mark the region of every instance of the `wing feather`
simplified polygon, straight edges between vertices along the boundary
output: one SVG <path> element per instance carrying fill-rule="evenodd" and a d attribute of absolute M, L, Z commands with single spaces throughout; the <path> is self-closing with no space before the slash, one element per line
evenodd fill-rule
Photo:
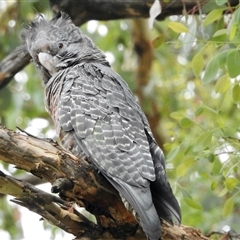
<path fill-rule="evenodd" d="M 154 147 L 150 148 L 150 140 L 154 142 L 150 128 L 146 118 L 126 84 L 117 74 L 108 67 L 105 67 L 100 64 L 82 64 L 78 68 L 78 73 L 73 74 L 75 79 L 72 83 L 71 88 L 67 85 L 68 91 L 63 91 L 61 96 L 60 103 L 59 117 L 60 127 L 65 131 L 72 131 L 76 142 L 95 165 L 130 204 L 137 213 L 145 232 L 154 239 L 160 234 L 160 223 L 159 216 L 172 223 L 171 216 L 174 215 L 177 221 L 180 219 L 179 210 L 176 200 L 171 191 L 171 188 L 166 177 L 164 159 L 155 156 L 157 155 Z M 160 188 L 164 188 L 163 193 L 158 193 L 163 190 Z"/>

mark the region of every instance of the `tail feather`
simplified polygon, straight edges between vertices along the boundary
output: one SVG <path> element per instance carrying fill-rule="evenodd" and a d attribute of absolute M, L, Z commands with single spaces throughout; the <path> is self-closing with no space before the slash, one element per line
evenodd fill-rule
<path fill-rule="evenodd" d="M 161 229 L 159 216 L 154 205 L 152 198 L 150 186 L 142 187 L 130 185 L 129 183 L 125 182 L 121 179 L 111 175 L 108 175 L 106 170 L 102 169 L 96 162 L 92 156 L 95 156 L 98 160 L 98 164 L 104 161 L 103 151 L 100 152 L 93 136 L 90 136 L 83 141 L 79 139 L 75 132 L 74 135 L 76 141 L 86 154 L 97 166 L 100 171 L 119 193 L 121 197 L 127 200 L 127 201 L 137 214 L 137 220 L 138 218 L 143 229 L 149 240 L 159 240 L 161 235 Z"/>
<path fill-rule="evenodd" d="M 106 177 L 110 182 L 119 192 L 121 196 L 121 197 L 125 198 L 130 205 L 135 211 L 137 215 L 135 219 L 139 219 L 141 225 L 149 240 L 159 240 L 161 235 L 161 233 L 160 220 L 152 199 L 151 191 L 149 187 L 143 189 L 137 188 L 139 187 L 132 186 L 118 179 L 110 178 L 107 175 Z"/>
<path fill-rule="evenodd" d="M 175 223 L 179 225 L 181 224 L 181 213 L 179 205 L 176 199 L 172 193 L 173 192 L 169 192 L 165 191 L 161 193 L 161 196 L 157 191 L 156 193 L 155 187 L 153 182 L 151 185 L 151 189 L 153 201 L 157 212 L 159 217 L 165 220 L 171 224 Z M 157 183 L 158 187 L 159 189 L 159 185 Z M 164 198 L 163 196 L 164 194 Z"/>
<path fill-rule="evenodd" d="M 150 136 L 147 130 L 144 132 L 146 132 L 150 146 L 150 150 L 154 163 L 156 176 L 156 180 L 150 184 L 152 195 L 153 201 L 157 212 L 159 216 L 159 218 L 161 218 L 172 224 L 175 222 L 176 223 L 180 225 L 181 223 L 181 212 L 179 204 L 173 193 L 170 185 L 167 178 L 165 168 L 165 161 L 164 156 L 162 151 L 156 143 L 154 139 Z"/>

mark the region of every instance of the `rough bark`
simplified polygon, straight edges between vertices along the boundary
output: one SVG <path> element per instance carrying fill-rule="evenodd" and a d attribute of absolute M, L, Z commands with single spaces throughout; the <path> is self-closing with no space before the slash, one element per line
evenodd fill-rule
<path fill-rule="evenodd" d="M 85 159 L 80 160 L 63 149 L 56 143 L 50 140 L 45 140 L 14 132 L 1 126 L 0 127 L 0 159 L 45 180 L 53 184 L 52 190 L 60 193 L 61 199 L 53 195 L 42 191 L 28 183 L 15 179 L 0 172 L 0 192 L 11 195 L 15 197 L 14 202 L 35 212 L 51 223 L 74 235 L 79 239 L 85 237 L 85 239 L 146 239 L 144 233 L 135 220 L 132 214 L 125 209 L 117 192 Z M 200 231 L 191 227 L 185 226 L 172 226 L 163 222 L 163 240 L 182 239 L 200 240 L 209 238 L 202 236 Z M 97 223 L 91 222 L 80 213 L 76 211 L 72 206 L 75 201 L 79 206 L 84 207 L 96 217 Z"/>
<path fill-rule="evenodd" d="M 80 25 L 88 21 L 93 19 L 98 20 L 108 20 L 140 18 L 149 18 L 149 10 L 155 0 L 89 0 L 81 1 L 80 5 L 78 0 L 49 0 L 51 8 L 55 12 L 63 11 L 67 12 L 71 16 L 73 20 L 76 25 Z M 168 16 L 175 15 L 182 15 L 183 9 L 190 14 L 199 14 L 199 7 L 206 5 L 209 1 L 215 2 L 211 0 L 170 0 L 166 1 L 164 0 L 160 0 L 162 8 L 162 12 L 157 18 L 157 20 L 162 20 Z M 236 6 L 240 2 L 237 0 L 230 0 L 229 3 L 232 6 Z"/>
<path fill-rule="evenodd" d="M 4 87 L 11 81 L 15 74 L 19 72 L 21 70 L 29 63 L 31 58 L 27 51 L 26 50 L 24 45 L 20 45 L 15 49 L 0 62 L 0 89 Z"/>

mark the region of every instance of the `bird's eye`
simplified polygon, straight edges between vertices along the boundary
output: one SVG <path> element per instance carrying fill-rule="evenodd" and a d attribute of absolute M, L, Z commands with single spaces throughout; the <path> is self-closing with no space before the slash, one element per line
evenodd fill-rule
<path fill-rule="evenodd" d="M 61 43 L 58 43 L 58 47 L 59 49 L 63 48 L 64 44 L 63 46 L 63 43 L 59 42 Z"/>

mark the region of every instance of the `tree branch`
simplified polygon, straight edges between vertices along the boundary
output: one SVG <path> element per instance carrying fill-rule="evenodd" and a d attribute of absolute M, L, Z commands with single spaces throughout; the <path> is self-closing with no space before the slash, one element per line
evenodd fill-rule
<path fill-rule="evenodd" d="M 64 201 L 55 196 L 38 189 L 30 184 L 15 179 L 0 172 L 0 186 L 1 192 L 17 197 L 14 202 L 28 208 L 30 210 L 36 212 L 51 223 L 78 237 L 85 237 L 89 239 L 94 236 L 94 239 L 145 239 L 145 235 L 135 220 L 132 214 L 126 210 L 117 192 L 93 166 L 85 159 L 79 159 L 63 149 L 56 143 L 50 140 L 45 140 L 20 134 L 0 126 L 0 158 L 4 161 L 33 174 L 51 183 L 54 191 L 58 190 L 61 197 Z M 201 235 L 200 230 L 185 226 L 172 226 L 164 222 L 162 225 L 163 233 L 162 240 L 183 239 L 202 240 L 207 238 Z M 77 202 L 79 206 L 84 207 L 96 217 L 97 224 L 92 223 L 82 215 L 72 208 L 68 202 Z"/>
<path fill-rule="evenodd" d="M 101 232 L 101 228 L 97 225 L 90 221 L 80 213 L 75 210 L 68 202 L 64 201 L 60 198 L 45 192 L 37 188 L 26 182 L 21 181 L 7 175 L 0 171 L 0 192 L 6 194 L 17 197 L 11 200 L 11 201 L 21 206 L 25 207 L 41 216 L 50 223 L 62 229 L 67 232 L 71 233 L 76 236 L 80 236 L 84 232 L 88 231 L 92 228 L 91 234 Z"/>
<path fill-rule="evenodd" d="M 155 0 L 90 0 L 86 0 L 81 2 L 81 4 L 77 4 L 79 0 L 49 0 L 51 8 L 55 12 L 63 11 L 68 13 L 71 17 L 76 25 L 81 25 L 86 22 L 93 19 L 98 20 L 114 20 L 118 19 L 149 18 L 149 10 Z M 170 0 L 168 1 L 160 0 L 162 8 L 162 12 L 157 18 L 157 20 L 162 20 L 169 16 L 174 15 L 183 15 L 183 8 L 190 14 L 198 14 L 199 6 L 203 6 L 212 0 Z M 229 0 L 229 4 L 232 6 L 236 6 L 240 2 L 237 0 Z M 207 8 L 206 11 L 210 11 Z"/>
<path fill-rule="evenodd" d="M 7 85 L 12 79 L 16 73 L 17 73 L 21 70 L 29 63 L 31 58 L 27 51 L 26 50 L 24 45 L 20 45 L 15 49 L 0 62 L 0 89 L 1 89 Z"/>
<path fill-rule="evenodd" d="M 108 183 L 102 175 L 95 170 L 93 166 L 88 163 L 85 159 L 79 159 L 62 149 L 57 143 L 19 134 L 2 127 L 0 129 L 0 158 L 4 161 L 11 164 L 15 164 L 17 168 L 22 169 L 35 175 L 53 184 L 55 192 L 56 189 L 60 191 L 60 196 L 64 199 L 77 202 L 79 206 L 84 207 L 96 216 L 99 225 L 104 228 L 104 234 L 113 234 L 113 237 L 117 238 L 119 234 L 125 231 L 126 236 L 132 234 L 138 226 L 132 214 L 126 210 L 116 190 Z M 72 188 L 63 191 L 61 185 L 58 189 L 59 179 L 61 179 L 60 184 L 65 186 L 67 181 L 72 182 Z M 142 236 L 144 236 L 143 232 L 141 231 Z"/>

